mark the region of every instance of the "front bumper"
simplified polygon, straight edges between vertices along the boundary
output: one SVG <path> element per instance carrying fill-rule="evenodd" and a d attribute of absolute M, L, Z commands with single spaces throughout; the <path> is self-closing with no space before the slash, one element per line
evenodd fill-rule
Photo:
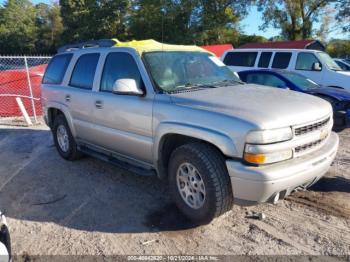
<path fill-rule="evenodd" d="M 294 190 L 299 187 L 307 187 L 319 180 L 328 170 L 336 154 L 339 142 L 338 135 L 332 132 L 327 142 L 318 150 L 312 153 L 286 161 L 275 164 L 263 166 L 249 166 L 237 161 L 227 159 L 226 163 L 230 177 L 234 198 L 235 204 L 248 205 L 270 201 L 278 194 L 282 198 L 288 195 Z"/>

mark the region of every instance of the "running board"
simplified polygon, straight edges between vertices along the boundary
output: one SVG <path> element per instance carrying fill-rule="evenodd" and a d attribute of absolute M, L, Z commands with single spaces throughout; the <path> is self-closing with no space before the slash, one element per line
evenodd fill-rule
<path fill-rule="evenodd" d="M 131 172 L 141 176 L 156 176 L 156 173 L 154 169 L 146 168 L 139 166 L 137 166 L 122 160 L 115 157 L 98 152 L 86 146 L 79 146 L 79 151 L 83 152 L 85 154 L 89 155 L 93 157 L 112 164 L 120 168 Z"/>

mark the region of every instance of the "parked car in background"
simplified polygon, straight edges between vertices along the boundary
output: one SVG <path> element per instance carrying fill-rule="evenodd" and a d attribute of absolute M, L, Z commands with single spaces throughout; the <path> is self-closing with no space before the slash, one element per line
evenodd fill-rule
<path fill-rule="evenodd" d="M 349 60 L 345 59 L 334 59 L 334 60 L 338 65 L 338 66 L 342 68 L 342 70 L 346 71 L 350 71 L 350 60 L 348 59 Z"/>
<path fill-rule="evenodd" d="M 305 49 L 236 49 L 225 52 L 221 59 L 231 70 L 236 72 L 253 69 L 282 69 L 299 73 L 319 84 L 324 87 L 333 87 L 345 89 L 350 91 L 350 72 L 343 71 L 327 53 L 321 51 Z"/>
<path fill-rule="evenodd" d="M 350 92 L 342 89 L 329 87 L 322 87 L 313 81 L 300 74 L 283 70 L 274 70 L 265 69 L 261 70 L 254 70 L 242 71 L 238 73 L 242 81 L 249 83 L 292 90 L 317 96 L 330 102 L 333 108 L 334 118 L 334 127 L 338 130 L 350 126 Z"/>
<path fill-rule="evenodd" d="M 168 181 L 173 200 L 184 214 L 198 224 L 205 224 L 231 209 L 233 203 L 248 205 L 264 202 L 276 202 L 298 189 L 304 189 L 317 182 L 328 170 L 336 154 L 339 141 L 338 135 L 331 131 L 333 122 L 331 105 L 319 98 L 295 92 L 244 84 L 216 57 L 202 48 L 191 46 L 166 45 L 152 40 L 122 42 L 112 39 L 65 46 L 51 60 L 44 75 L 42 87 L 42 101 L 46 124 L 52 129 L 54 142 L 58 152 L 64 159 L 75 160 L 83 152 L 116 164 L 140 175 L 155 175 Z"/>

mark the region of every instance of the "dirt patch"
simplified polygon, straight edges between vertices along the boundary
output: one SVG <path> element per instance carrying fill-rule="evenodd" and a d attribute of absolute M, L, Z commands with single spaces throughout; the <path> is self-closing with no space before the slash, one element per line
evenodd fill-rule
<path fill-rule="evenodd" d="M 322 193 L 316 192 L 298 192 L 288 197 L 287 200 L 296 202 L 297 203 L 309 206 L 317 209 L 321 212 L 326 212 L 324 213 L 329 214 L 340 217 L 350 218 L 349 198 L 350 196 L 345 196 L 344 194 L 333 192 Z"/>
<path fill-rule="evenodd" d="M 295 193 L 287 199 L 289 200 L 315 208 L 322 212 L 349 219 L 350 217 L 350 130 L 346 130 L 338 135 L 340 135 L 340 145 L 337 156 L 328 173 L 317 183 L 311 187 L 308 191 Z"/>

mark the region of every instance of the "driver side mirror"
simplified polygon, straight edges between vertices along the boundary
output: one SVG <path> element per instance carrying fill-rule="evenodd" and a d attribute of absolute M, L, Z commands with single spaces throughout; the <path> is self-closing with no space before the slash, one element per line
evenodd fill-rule
<path fill-rule="evenodd" d="M 312 69 L 314 71 L 321 71 L 322 69 L 322 67 L 320 63 L 319 62 L 315 62 L 314 64 L 313 62 Z"/>
<path fill-rule="evenodd" d="M 120 79 L 116 80 L 113 86 L 113 93 L 121 95 L 129 95 L 140 96 L 144 95 L 144 93 L 142 89 L 138 86 L 136 81 L 133 79 L 123 78 L 125 79 Z"/>

